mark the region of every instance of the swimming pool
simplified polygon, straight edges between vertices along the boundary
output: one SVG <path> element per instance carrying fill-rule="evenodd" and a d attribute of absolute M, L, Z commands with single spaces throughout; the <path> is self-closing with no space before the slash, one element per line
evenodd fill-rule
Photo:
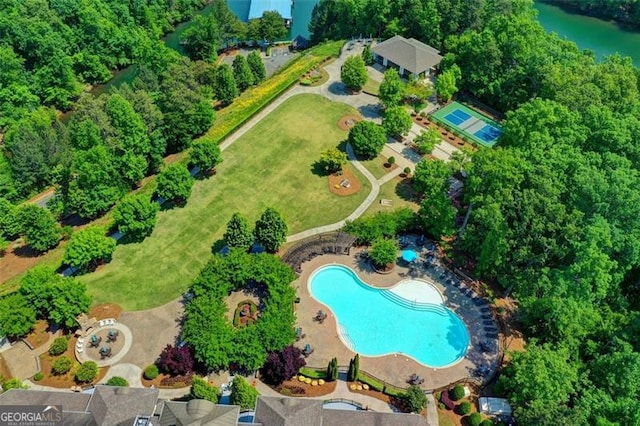
<path fill-rule="evenodd" d="M 354 271 L 343 265 L 329 265 L 320 268 L 313 273 L 308 282 L 310 294 L 330 309 L 336 318 L 340 338 L 349 349 L 364 356 L 380 356 L 398 353 L 412 358 L 422 364 L 433 368 L 450 366 L 465 356 L 469 343 L 469 335 L 463 322 L 457 315 L 445 307 L 441 294 L 429 283 L 417 280 L 405 280 L 390 289 L 376 289 L 361 281 Z"/>

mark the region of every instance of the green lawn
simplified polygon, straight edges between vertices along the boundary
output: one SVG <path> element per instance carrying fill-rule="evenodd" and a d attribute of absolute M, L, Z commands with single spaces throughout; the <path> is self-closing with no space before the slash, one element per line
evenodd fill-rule
<path fill-rule="evenodd" d="M 374 80 L 370 77 L 369 76 L 363 88 L 363 91 L 372 95 L 378 96 L 379 92 L 380 82 Z"/>
<path fill-rule="evenodd" d="M 376 179 L 380 179 L 390 171 L 390 169 L 386 168 L 385 165 L 387 161 L 387 158 L 381 155 L 379 155 L 373 159 L 367 160 L 359 159 L 359 161 Z"/>
<path fill-rule="evenodd" d="M 413 191 L 408 180 L 400 180 L 400 178 L 395 178 L 381 186 L 379 194 L 375 202 L 365 211 L 364 216 L 372 215 L 379 211 L 392 211 L 395 209 L 403 207 L 408 207 L 416 211 L 418 210 L 419 206 L 416 201 L 412 201 Z M 380 204 L 380 199 L 388 199 L 392 200 L 392 206 L 387 206 Z"/>
<path fill-rule="evenodd" d="M 120 304 L 125 310 L 141 310 L 167 303 L 183 293 L 209 257 L 212 243 L 221 238 L 227 222 L 234 211 L 239 211 L 254 221 L 265 207 L 273 206 L 283 214 L 292 233 L 341 220 L 354 210 L 372 189 L 365 178 L 354 170 L 362 184 L 362 190 L 353 196 L 339 197 L 329 192 L 327 178 L 313 174 L 313 165 L 322 150 L 335 146 L 346 137 L 346 132 L 339 130 L 336 124 L 342 115 L 357 113 L 350 107 L 316 95 L 299 95 L 288 100 L 252 129 L 223 153 L 224 160 L 214 177 L 196 182 L 190 200 L 185 207 L 161 212 L 154 233 L 142 243 L 119 245 L 114 254 L 112 262 L 93 273 L 79 278 L 87 284 L 95 303 L 110 302 Z"/>

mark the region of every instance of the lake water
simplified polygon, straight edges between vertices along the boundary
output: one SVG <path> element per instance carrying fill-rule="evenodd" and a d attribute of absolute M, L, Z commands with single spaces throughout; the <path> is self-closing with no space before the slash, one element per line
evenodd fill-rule
<path fill-rule="evenodd" d="M 605 56 L 618 52 L 622 55 L 631 57 L 635 65 L 640 67 L 640 32 L 627 30 L 614 23 L 596 18 L 578 14 L 570 13 L 557 6 L 536 1 L 535 7 L 538 11 L 540 24 L 548 31 L 557 33 L 558 35 L 574 42 L 582 49 L 587 49 L 595 52 L 597 58 L 601 59 Z"/>

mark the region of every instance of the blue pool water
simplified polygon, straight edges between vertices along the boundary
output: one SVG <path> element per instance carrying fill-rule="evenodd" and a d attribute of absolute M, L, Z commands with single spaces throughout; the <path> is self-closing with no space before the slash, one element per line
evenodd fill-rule
<path fill-rule="evenodd" d="M 375 289 L 362 282 L 354 272 L 345 266 L 331 265 L 319 269 L 310 277 L 309 287 L 311 295 L 330 309 L 336 317 L 340 334 L 344 343 L 353 351 L 365 356 L 379 356 L 396 353 L 408 356 L 429 367 L 445 367 L 458 361 L 465 355 L 469 342 L 469 335 L 463 322 L 457 315 L 440 304 L 418 303 L 402 298 L 388 290 Z"/>

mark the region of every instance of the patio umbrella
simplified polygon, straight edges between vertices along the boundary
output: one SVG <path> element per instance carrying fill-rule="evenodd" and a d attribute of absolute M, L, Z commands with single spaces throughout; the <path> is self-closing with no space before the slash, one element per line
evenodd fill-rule
<path fill-rule="evenodd" d="M 416 260 L 417 256 L 416 252 L 413 250 L 404 250 L 402 253 L 402 257 L 404 261 L 408 262 L 412 262 Z"/>

